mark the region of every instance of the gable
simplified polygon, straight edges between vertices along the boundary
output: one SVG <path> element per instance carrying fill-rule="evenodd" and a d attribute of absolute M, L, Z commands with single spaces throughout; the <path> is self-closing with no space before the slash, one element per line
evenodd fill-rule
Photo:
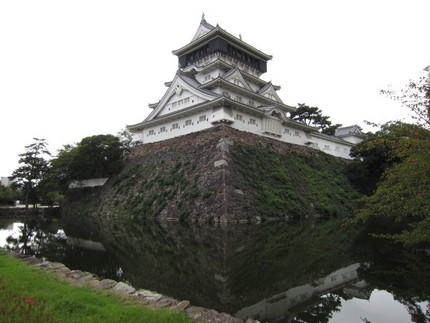
<path fill-rule="evenodd" d="M 281 99 L 277 93 L 275 88 L 274 88 L 273 84 L 269 83 L 261 89 L 260 90 L 258 93 L 261 95 L 266 97 L 270 99 L 278 102 L 283 103 Z"/>
<path fill-rule="evenodd" d="M 174 79 L 170 84 L 170 85 L 162 99 L 155 108 L 145 120 L 145 121 L 149 121 L 161 116 L 165 115 L 169 113 L 176 112 L 191 106 L 208 101 L 212 100 L 219 95 L 209 93 L 208 91 L 203 91 L 193 86 L 187 82 L 178 74 L 177 74 Z"/>
<path fill-rule="evenodd" d="M 191 42 L 201 37 L 209 32 L 214 29 L 214 27 L 206 22 L 203 17 L 202 20 L 196 32 L 191 41 Z"/>
<path fill-rule="evenodd" d="M 231 70 L 225 74 L 224 74 L 223 78 L 227 81 L 241 87 L 254 92 L 248 83 L 244 78 L 240 71 L 238 69 L 235 69 Z"/>

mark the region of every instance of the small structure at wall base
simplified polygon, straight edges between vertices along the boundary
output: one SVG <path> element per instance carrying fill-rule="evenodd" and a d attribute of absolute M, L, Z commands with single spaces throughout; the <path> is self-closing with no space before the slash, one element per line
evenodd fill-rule
<path fill-rule="evenodd" d="M 102 186 L 106 183 L 109 178 L 94 178 L 90 179 L 80 180 L 76 180 L 72 181 L 69 185 L 69 188 L 73 189 L 77 188 L 96 187 Z"/>

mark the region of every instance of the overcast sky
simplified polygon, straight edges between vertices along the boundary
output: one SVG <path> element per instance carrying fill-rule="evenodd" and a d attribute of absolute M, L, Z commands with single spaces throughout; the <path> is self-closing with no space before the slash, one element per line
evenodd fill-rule
<path fill-rule="evenodd" d="M 261 77 L 282 87 L 279 93 L 284 103 L 295 106 L 299 103 L 317 106 L 336 123 L 345 125 L 362 124 L 363 119 L 380 123 L 406 117 L 408 112 L 378 93 L 390 84 L 400 87 L 419 74 L 430 62 L 429 22 L 430 0 L 421 0 L 301 1 L 223 1 L 125 1 L 92 0 L 12 1 L 0 0 L 0 107 L 1 115 L 0 138 L 1 149 L 0 176 L 9 176 L 18 166 L 18 154 L 24 152 L 24 146 L 33 143 L 33 137 L 46 138 L 53 153 L 64 145 L 79 142 L 83 137 L 100 134 L 115 134 L 127 125 L 142 121 L 150 111 L 147 104 L 159 101 L 165 92 L 164 82 L 172 80 L 177 69 L 177 57 L 171 53 L 190 41 L 199 25 L 203 11 L 208 22 L 221 27 L 236 36 L 241 35 L 243 40 L 273 57 L 268 64 L 268 72 Z"/>

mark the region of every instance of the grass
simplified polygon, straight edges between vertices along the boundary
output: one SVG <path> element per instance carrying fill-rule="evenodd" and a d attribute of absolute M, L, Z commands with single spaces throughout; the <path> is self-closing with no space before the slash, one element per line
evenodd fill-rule
<path fill-rule="evenodd" d="M 234 142 L 232 153 L 234 164 L 243 177 L 256 202 L 256 206 L 262 216 L 271 217 L 283 217 L 287 215 L 296 218 L 302 218 L 312 214 L 323 216 L 349 215 L 355 207 L 353 200 L 360 196 L 353 188 L 344 173 L 345 164 L 333 157 L 322 153 L 315 152 L 308 154 L 293 152 L 278 152 L 262 146 Z"/>
<path fill-rule="evenodd" d="M 165 310 L 153 310 L 124 299 L 117 295 L 89 288 L 84 288 L 70 285 L 54 274 L 27 264 L 17 259 L 7 256 L 5 251 L 0 250 L 0 322 L 7 322 L 190 322 L 183 313 L 178 313 Z"/>

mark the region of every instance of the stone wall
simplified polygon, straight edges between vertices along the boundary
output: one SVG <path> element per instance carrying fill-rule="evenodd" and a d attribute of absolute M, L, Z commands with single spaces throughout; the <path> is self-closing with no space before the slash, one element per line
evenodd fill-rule
<path fill-rule="evenodd" d="M 143 219 L 170 219 L 190 221 L 217 222 L 257 222 L 261 220 L 261 211 L 253 193 L 260 188 L 253 187 L 253 183 L 246 179 L 232 157 L 232 150 L 235 144 L 241 143 L 250 147 L 258 146 L 265 151 L 283 154 L 288 160 L 288 154 L 308 155 L 316 159 L 328 158 L 326 154 L 310 148 L 286 143 L 233 129 L 227 126 L 220 125 L 209 129 L 164 141 L 141 145 L 134 148 L 123 170 L 116 176 L 111 177 L 103 187 L 94 188 L 76 189 L 67 195 L 64 204 L 64 213 L 74 216 L 80 215 L 84 216 L 93 215 L 99 220 L 119 217 Z M 304 203 L 313 204 L 312 195 L 307 202 L 307 196 Z M 258 160 L 259 156 L 249 156 L 254 162 Z M 302 192 L 306 192 L 306 187 L 301 187 Z M 290 215 L 282 215 L 284 219 Z M 336 158 L 329 156 L 332 160 Z M 343 176 L 339 174 L 332 176 Z"/>
<path fill-rule="evenodd" d="M 59 217 L 61 209 L 59 207 L 49 208 L 35 208 L 29 207 L 28 209 L 21 207 L 5 207 L 0 209 L 0 217 L 7 218 L 26 218 L 34 216 L 51 217 Z"/>

